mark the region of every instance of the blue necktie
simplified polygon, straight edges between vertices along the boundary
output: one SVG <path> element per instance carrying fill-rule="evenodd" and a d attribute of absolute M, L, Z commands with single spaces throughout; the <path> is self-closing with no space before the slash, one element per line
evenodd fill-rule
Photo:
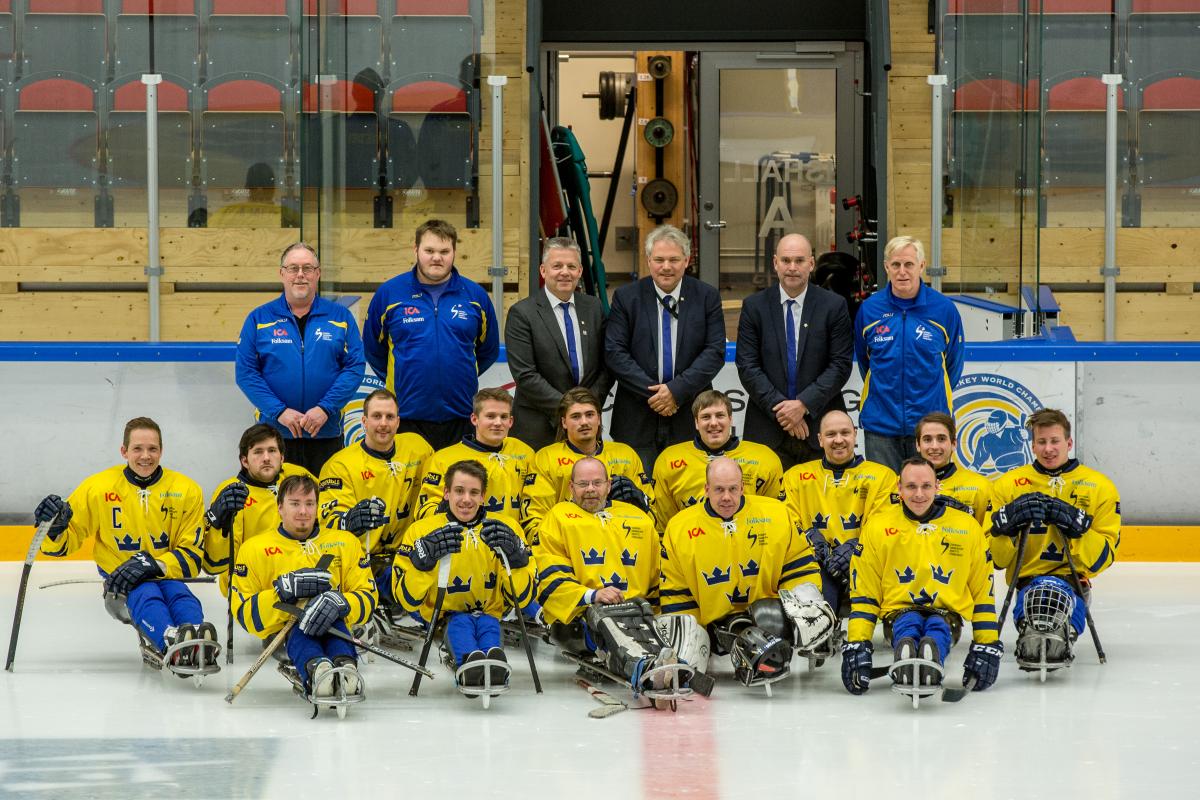
<path fill-rule="evenodd" d="M 671 326 L 672 315 L 671 310 L 674 305 L 674 298 L 670 295 L 663 297 L 662 322 L 662 383 L 668 383 L 673 377 Z"/>
<path fill-rule="evenodd" d="M 570 302 L 561 302 L 559 305 L 562 311 L 569 360 L 574 380 L 577 386 L 580 382 L 580 370 L 573 325 L 569 311 L 570 307 Z"/>
<path fill-rule="evenodd" d="M 785 316 L 786 320 L 787 379 L 787 400 L 796 399 L 797 357 L 796 331 L 793 311 L 796 301 L 789 298 L 786 302 Z"/>

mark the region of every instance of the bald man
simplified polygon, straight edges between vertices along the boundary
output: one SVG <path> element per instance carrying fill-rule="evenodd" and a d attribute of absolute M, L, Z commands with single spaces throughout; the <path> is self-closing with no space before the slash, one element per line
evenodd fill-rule
<path fill-rule="evenodd" d="M 851 372 L 854 342 L 846 301 L 839 295 L 809 283 L 815 263 L 810 242 L 800 234 L 788 234 L 779 241 L 773 261 L 779 284 L 762 290 L 744 300 L 738 327 L 736 364 L 741 382 L 749 397 L 742 438 L 766 445 L 778 453 L 785 469 L 822 456 L 817 440 L 817 423 L 829 409 L 847 409 L 841 391 Z"/>

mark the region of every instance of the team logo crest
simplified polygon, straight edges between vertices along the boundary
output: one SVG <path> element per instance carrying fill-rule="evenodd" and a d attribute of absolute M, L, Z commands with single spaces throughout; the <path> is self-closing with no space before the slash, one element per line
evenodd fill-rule
<path fill-rule="evenodd" d="M 343 408 L 343 428 L 344 444 L 347 446 L 363 439 L 365 435 L 362 422 L 363 414 L 363 407 L 366 397 L 375 390 L 386 388 L 384 381 L 372 374 L 364 374 L 363 380 L 355 394 Z"/>
<path fill-rule="evenodd" d="M 958 429 L 958 459 L 961 464 L 989 478 L 1033 462 L 1025 421 L 1031 413 L 1043 408 L 1043 404 L 1033 392 L 1020 383 L 1005 376 L 991 373 L 972 373 L 962 377 L 954 391 L 954 413 Z"/>

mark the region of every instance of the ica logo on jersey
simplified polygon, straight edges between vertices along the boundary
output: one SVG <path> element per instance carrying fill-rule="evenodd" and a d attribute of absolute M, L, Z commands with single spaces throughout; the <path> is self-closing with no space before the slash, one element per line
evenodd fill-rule
<path fill-rule="evenodd" d="M 105 502 L 120 502 L 121 500 L 120 495 L 115 492 L 105 492 L 104 496 Z"/>
<path fill-rule="evenodd" d="M 362 470 L 360 474 L 363 480 L 371 480 L 375 478 L 375 476 L 373 472 L 369 470 Z"/>
<path fill-rule="evenodd" d="M 559 466 L 569 466 L 574 464 L 574 459 L 569 457 L 558 457 L 557 461 Z"/>
<path fill-rule="evenodd" d="M 280 547 L 276 546 L 269 546 L 264 548 L 264 552 L 266 556 L 281 555 L 283 551 Z"/>
<path fill-rule="evenodd" d="M 686 460 L 681 458 L 682 459 L 677 459 L 670 462 L 670 468 L 675 469 L 680 469 L 685 468 L 687 464 Z"/>
<path fill-rule="evenodd" d="M 695 527 L 687 531 L 687 535 L 689 539 L 697 538 L 704 535 L 705 531 L 700 527 Z"/>

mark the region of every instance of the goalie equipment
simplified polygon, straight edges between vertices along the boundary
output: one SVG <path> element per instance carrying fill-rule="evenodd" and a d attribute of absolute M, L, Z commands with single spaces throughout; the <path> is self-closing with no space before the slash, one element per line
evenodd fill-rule
<path fill-rule="evenodd" d="M 784 612 L 791 621 L 796 648 L 803 656 L 824 657 L 824 652 L 815 653 L 829 640 L 837 623 L 837 615 L 814 585 L 804 582 L 791 589 L 780 589 L 779 596 Z"/>
<path fill-rule="evenodd" d="M 934 640 L 929 637 L 924 637 L 918 642 L 909 636 L 896 643 L 890 672 L 893 682 L 893 691 L 911 698 L 914 709 L 918 708 L 920 699 L 940 692 L 944 670 L 941 663 L 942 657 Z"/>
<path fill-rule="evenodd" d="M 1017 620 L 1018 634 L 1015 655 L 1020 670 L 1039 672 L 1041 681 L 1045 681 L 1048 672 L 1070 666 L 1074 658 L 1073 645 L 1077 634 L 1071 623 L 1076 601 L 1075 594 L 1064 580 L 1055 576 L 1042 575 L 1033 579 L 1024 591 L 1021 617 Z"/>
<path fill-rule="evenodd" d="M 715 684 L 714 679 L 706 674 L 711 650 L 708 632 L 695 618 L 688 614 L 659 615 L 655 621 L 659 636 L 675 653 L 681 662 L 693 667 L 695 671 L 689 684 L 694 691 L 705 696 L 710 696 Z"/>
<path fill-rule="evenodd" d="M 744 685 L 748 687 L 771 684 L 787 676 L 790 671 L 790 664 L 793 652 L 791 644 L 779 636 L 768 632 L 757 625 L 747 625 L 740 630 L 732 645 L 731 652 L 735 678 Z"/>
<path fill-rule="evenodd" d="M 652 699 L 674 700 L 692 694 L 688 684 L 695 669 L 689 665 L 680 663 L 673 650 L 660 638 L 649 603 L 640 597 L 619 604 L 591 604 L 586 613 L 586 621 L 608 668 L 613 674 L 623 676 L 636 694 L 643 694 Z"/>

